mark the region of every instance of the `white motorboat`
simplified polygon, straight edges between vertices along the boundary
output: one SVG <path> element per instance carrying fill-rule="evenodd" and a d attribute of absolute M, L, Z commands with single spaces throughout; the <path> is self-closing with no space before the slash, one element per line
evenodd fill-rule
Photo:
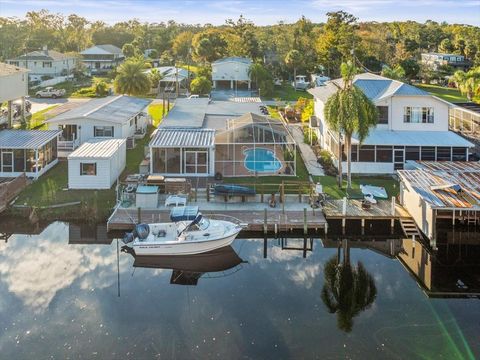
<path fill-rule="evenodd" d="M 242 229 L 241 226 L 230 221 L 213 219 L 204 217 L 198 210 L 198 207 L 185 206 L 173 208 L 170 215 L 172 222 L 168 223 L 138 224 L 132 233 L 127 233 L 124 239 L 125 244 L 130 245 L 134 250 L 136 255 L 187 255 L 203 253 L 217 249 L 231 244 Z"/>

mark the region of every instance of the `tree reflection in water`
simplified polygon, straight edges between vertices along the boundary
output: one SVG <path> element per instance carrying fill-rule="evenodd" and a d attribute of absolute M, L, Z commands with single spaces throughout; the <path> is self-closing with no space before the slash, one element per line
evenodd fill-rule
<path fill-rule="evenodd" d="M 337 320 L 338 328 L 346 332 L 350 332 L 353 327 L 353 318 L 363 311 L 369 308 L 375 300 L 377 292 L 374 279 L 366 270 L 362 263 L 359 261 L 356 266 L 351 266 L 350 259 L 348 240 L 343 240 L 341 244 L 343 247 L 343 260 L 341 260 L 341 249 L 339 244 L 337 256 L 334 256 L 327 261 L 324 271 L 325 283 L 322 290 L 321 297 L 329 312 L 337 314 Z"/>

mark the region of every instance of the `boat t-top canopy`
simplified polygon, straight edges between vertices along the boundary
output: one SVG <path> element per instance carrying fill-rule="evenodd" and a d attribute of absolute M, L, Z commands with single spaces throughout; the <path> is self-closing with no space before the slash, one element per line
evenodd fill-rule
<path fill-rule="evenodd" d="M 199 214 L 199 210 L 198 206 L 183 206 L 181 207 L 175 207 L 171 210 L 170 217 L 171 221 L 175 222 L 184 221 L 192 221 L 196 219 L 198 214 Z"/>

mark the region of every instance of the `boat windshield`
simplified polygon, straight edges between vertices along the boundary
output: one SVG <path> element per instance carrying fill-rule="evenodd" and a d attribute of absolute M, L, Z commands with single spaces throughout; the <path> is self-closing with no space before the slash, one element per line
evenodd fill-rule
<path fill-rule="evenodd" d="M 202 218 L 198 224 L 199 229 L 202 230 L 206 230 L 209 226 L 210 223 L 208 219 L 204 217 L 202 217 Z"/>

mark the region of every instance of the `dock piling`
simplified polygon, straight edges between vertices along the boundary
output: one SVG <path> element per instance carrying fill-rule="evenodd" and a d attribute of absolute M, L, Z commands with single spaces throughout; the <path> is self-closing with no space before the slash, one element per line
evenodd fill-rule
<path fill-rule="evenodd" d="M 265 208 L 264 211 L 264 227 L 263 225 L 264 230 L 264 234 L 266 235 L 268 230 L 267 221 L 267 208 Z"/>
<path fill-rule="evenodd" d="M 137 210 L 137 223 L 141 223 L 141 207 L 138 207 Z"/>
<path fill-rule="evenodd" d="M 306 235 L 308 231 L 307 220 L 307 210 L 308 209 L 304 208 L 304 220 L 303 218 L 304 222 L 303 226 L 304 234 Z"/>

